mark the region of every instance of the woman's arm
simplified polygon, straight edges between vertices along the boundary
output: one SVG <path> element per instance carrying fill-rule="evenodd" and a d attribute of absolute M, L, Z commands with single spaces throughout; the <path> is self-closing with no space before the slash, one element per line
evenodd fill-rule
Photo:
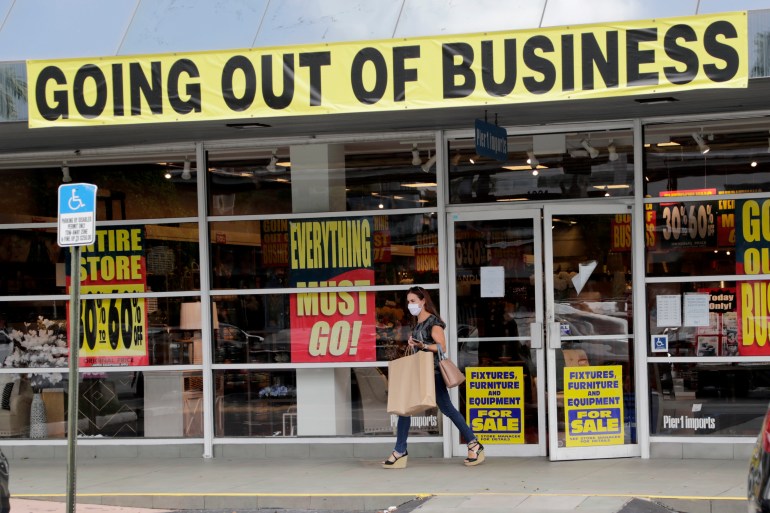
<path fill-rule="evenodd" d="M 425 348 L 432 352 L 437 352 L 437 349 L 435 349 L 435 344 L 440 344 L 443 352 L 446 353 L 445 335 L 444 330 L 440 325 L 434 325 L 431 330 L 431 336 L 433 340 L 434 344 L 425 344 Z"/>

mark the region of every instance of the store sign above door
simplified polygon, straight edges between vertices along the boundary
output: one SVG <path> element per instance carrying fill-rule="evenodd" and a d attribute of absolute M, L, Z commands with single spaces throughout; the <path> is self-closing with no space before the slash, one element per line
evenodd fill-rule
<path fill-rule="evenodd" d="M 475 143 L 476 153 L 480 156 L 486 157 L 503 162 L 507 161 L 508 148 L 507 145 L 507 133 L 506 129 L 479 119 L 475 120 Z"/>
<path fill-rule="evenodd" d="M 27 61 L 30 128 L 240 119 L 254 121 L 280 117 L 344 113 L 363 113 L 453 107 L 484 107 L 537 102 L 667 93 L 704 88 L 745 88 L 748 84 L 748 32 L 746 11 L 700 16 L 476 34 L 191 53 Z"/>

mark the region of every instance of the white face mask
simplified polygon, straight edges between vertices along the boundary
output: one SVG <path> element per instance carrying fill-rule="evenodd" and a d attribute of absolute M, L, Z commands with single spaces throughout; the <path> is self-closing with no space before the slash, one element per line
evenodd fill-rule
<path fill-rule="evenodd" d="M 418 316 L 422 310 L 421 306 L 417 304 L 409 303 L 408 306 L 409 312 L 414 316 Z"/>

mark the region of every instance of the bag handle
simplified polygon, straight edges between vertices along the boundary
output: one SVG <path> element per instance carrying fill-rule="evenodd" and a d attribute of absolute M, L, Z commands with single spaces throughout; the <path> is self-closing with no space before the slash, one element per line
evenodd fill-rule
<path fill-rule="evenodd" d="M 437 343 L 436 343 L 439 361 L 442 360 L 449 359 L 447 353 L 442 350 L 442 348 L 441 344 Z"/>

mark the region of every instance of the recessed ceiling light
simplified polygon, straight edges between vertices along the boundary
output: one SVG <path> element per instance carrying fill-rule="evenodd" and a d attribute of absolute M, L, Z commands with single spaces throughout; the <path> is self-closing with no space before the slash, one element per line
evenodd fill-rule
<path fill-rule="evenodd" d="M 516 165 L 512 166 L 503 166 L 500 168 L 512 171 L 524 171 L 522 170 L 531 171 L 533 168 L 529 165 Z M 535 169 L 548 169 L 547 166 L 541 165 L 537 165 Z"/>
<path fill-rule="evenodd" d="M 673 97 L 659 97 L 657 98 L 643 98 L 635 99 L 634 101 L 641 104 L 645 104 L 649 105 L 654 104 L 670 103 L 680 101 Z"/>
<path fill-rule="evenodd" d="M 436 187 L 438 183 L 432 182 L 418 182 L 414 183 L 405 183 L 401 184 L 402 187 L 419 188 Z"/>
<path fill-rule="evenodd" d="M 230 128 L 239 129 L 250 129 L 263 128 L 267 128 L 271 127 L 271 125 L 255 122 L 245 122 L 243 123 L 229 123 L 225 125 Z"/>

